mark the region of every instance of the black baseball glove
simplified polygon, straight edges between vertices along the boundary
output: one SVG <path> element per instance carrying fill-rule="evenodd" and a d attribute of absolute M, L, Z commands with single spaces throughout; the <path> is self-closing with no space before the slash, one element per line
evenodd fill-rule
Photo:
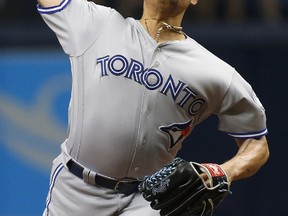
<path fill-rule="evenodd" d="M 170 163 L 154 174 L 150 176 L 146 176 L 139 186 L 139 190 L 145 199 L 150 202 L 151 207 L 156 210 L 160 210 L 160 216 L 197 216 L 212 215 L 214 207 L 219 204 L 230 191 L 230 187 L 227 181 L 227 177 L 224 171 L 216 164 L 201 164 L 193 162 L 188 162 L 179 158 L 175 158 L 172 163 Z"/>

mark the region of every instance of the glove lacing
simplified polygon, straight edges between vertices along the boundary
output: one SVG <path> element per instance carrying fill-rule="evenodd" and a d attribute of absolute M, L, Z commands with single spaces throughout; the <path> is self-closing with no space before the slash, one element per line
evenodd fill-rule
<path fill-rule="evenodd" d="M 171 163 L 164 167 L 160 170 L 154 174 L 150 176 L 146 176 L 145 179 L 149 187 L 153 187 L 154 185 L 158 183 L 158 181 L 161 181 L 169 175 L 175 170 L 177 165 L 181 162 L 184 161 L 180 158 L 175 158 L 172 163 Z"/>

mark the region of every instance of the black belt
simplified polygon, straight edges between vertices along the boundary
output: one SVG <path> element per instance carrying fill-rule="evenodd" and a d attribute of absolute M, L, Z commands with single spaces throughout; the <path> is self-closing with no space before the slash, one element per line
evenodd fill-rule
<path fill-rule="evenodd" d="M 140 182 L 141 181 L 119 181 L 107 178 L 103 176 L 99 175 L 96 174 L 95 179 L 95 185 L 96 185 L 109 189 L 111 189 L 117 192 L 122 193 L 126 195 L 129 195 L 137 191 L 138 190 L 138 186 Z M 67 166 L 70 172 L 76 176 L 82 179 L 83 179 L 83 175 L 84 167 L 83 167 L 72 160 L 70 160 L 69 162 L 68 160 Z"/>

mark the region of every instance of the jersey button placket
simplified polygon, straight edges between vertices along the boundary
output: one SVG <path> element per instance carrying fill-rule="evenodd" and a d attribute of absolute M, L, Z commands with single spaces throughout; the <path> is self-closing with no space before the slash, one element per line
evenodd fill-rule
<path fill-rule="evenodd" d="M 161 52 L 161 48 L 159 47 L 158 46 L 155 50 L 156 55 L 155 56 L 156 58 L 157 54 L 159 54 Z M 157 61 L 154 63 L 154 67 L 157 68 L 160 66 L 160 65 L 159 61 Z"/>

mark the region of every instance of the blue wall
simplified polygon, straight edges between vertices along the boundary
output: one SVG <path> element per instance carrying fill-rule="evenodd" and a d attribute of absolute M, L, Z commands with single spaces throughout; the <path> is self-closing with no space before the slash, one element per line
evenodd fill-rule
<path fill-rule="evenodd" d="M 59 51 L 26 51 L 17 50 L 13 51 L 2 51 L 0 54 L 0 153 L 1 175 L 0 181 L 1 189 L 0 216 L 26 216 L 40 215 L 45 205 L 46 194 L 48 189 L 50 167 L 53 159 L 59 152 L 59 146 L 65 137 L 67 120 L 66 115 L 71 83 L 69 64 L 68 59 Z"/>

